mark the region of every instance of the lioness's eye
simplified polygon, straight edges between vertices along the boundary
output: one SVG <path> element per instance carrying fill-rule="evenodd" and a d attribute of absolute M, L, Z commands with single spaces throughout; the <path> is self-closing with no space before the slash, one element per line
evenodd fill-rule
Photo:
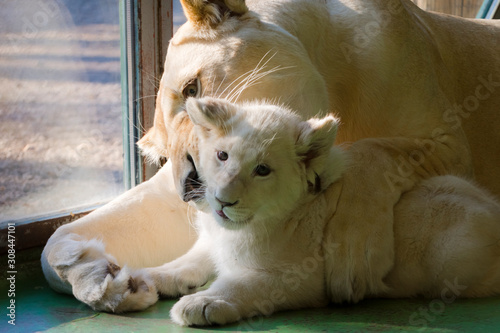
<path fill-rule="evenodd" d="M 256 167 L 254 172 L 255 172 L 256 175 L 264 177 L 265 176 L 269 175 L 271 173 L 271 169 L 266 165 L 262 164 Z"/>
<path fill-rule="evenodd" d="M 226 161 L 228 158 L 229 157 L 227 153 L 223 151 L 218 151 L 217 154 L 217 158 L 221 161 Z"/>
<path fill-rule="evenodd" d="M 190 81 L 184 88 L 182 93 L 183 93 L 184 98 L 193 97 L 197 97 L 198 93 L 198 83 L 199 83 L 198 79 L 197 79 Z"/>

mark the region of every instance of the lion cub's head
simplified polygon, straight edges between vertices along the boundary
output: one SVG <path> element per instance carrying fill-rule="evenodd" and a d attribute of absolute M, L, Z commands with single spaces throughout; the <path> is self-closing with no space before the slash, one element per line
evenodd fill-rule
<path fill-rule="evenodd" d="M 338 178 L 343 170 L 344 161 L 340 150 L 333 146 L 339 121 L 331 115 L 321 119 L 314 118 L 303 122 L 300 117 L 283 107 L 264 104 L 250 104 L 236 105 L 220 99 L 209 98 L 197 99 L 190 98 L 187 102 L 187 110 L 199 139 L 200 157 L 199 170 L 206 187 L 206 198 L 220 223 L 227 228 L 238 229 L 248 224 L 273 221 L 277 222 L 290 213 L 304 200 L 309 200 L 311 196 L 320 192 Z"/>

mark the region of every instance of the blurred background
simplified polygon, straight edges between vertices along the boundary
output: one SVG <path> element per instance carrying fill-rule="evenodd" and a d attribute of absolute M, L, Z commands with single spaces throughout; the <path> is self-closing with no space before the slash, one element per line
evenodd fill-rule
<path fill-rule="evenodd" d="M 427 10 L 440 12 L 469 18 L 475 18 L 484 0 L 412 0 L 421 8 Z"/>
<path fill-rule="evenodd" d="M 0 0 L 0 220 L 15 219 L 105 202 L 123 191 L 123 166 L 119 21 L 118 0 Z"/>

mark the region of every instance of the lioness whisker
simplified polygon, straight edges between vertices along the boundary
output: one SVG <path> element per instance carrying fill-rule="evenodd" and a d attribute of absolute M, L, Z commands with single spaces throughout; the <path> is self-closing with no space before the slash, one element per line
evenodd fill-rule
<path fill-rule="evenodd" d="M 143 99 L 155 97 L 154 98 L 158 97 L 157 96 L 157 94 L 152 94 L 154 95 L 149 95 L 136 98 L 134 101 L 135 102 L 139 101 Z"/>
<path fill-rule="evenodd" d="M 293 66 L 284 67 L 278 66 L 275 67 L 265 72 L 260 73 L 256 73 L 253 77 L 249 78 L 245 84 L 236 91 L 232 97 L 231 95 L 228 99 L 232 102 L 234 102 L 239 99 L 240 95 L 244 92 L 244 90 L 257 84 L 258 84 L 261 79 L 270 74 L 279 71 L 291 68 L 293 68 Z"/>
<path fill-rule="evenodd" d="M 229 92 L 228 96 L 228 100 L 232 101 L 232 102 L 236 100 L 232 98 L 236 96 L 236 94 L 240 96 L 242 92 L 247 87 L 249 82 L 254 81 L 257 76 L 266 66 L 276 53 L 272 56 L 264 63 L 260 65 L 264 59 L 270 51 L 268 51 L 251 72 L 251 73 L 236 86 Z M 232 93 L 235 92 L 235 94 Z"/>
<path fill-rule="evenodd" d="M 203 182 L 196 179 L 190 179 L 190 182 L 195 185 L 205 186 L 204 185 L 204 183 Z M 201 188 L 200 186 L 199 188 Z"/>
<path fill-rule="evenodd" d="M 238 88 L 241 84 L 245 84 L 245 81 L 249 79 L 251 77 L 257 72 L 263 69 L 267 64 L 276 54 L 276 53 L 272 56 L 261 66 L 262 61 L 264 60 L 271 51 L 270 49 L 259 61 L 255 68 L 241 75 L 237 78 L 230 84 L 221 93 L 218 97 L 220 98 L 226 91 L 229 88 L 236 82 L 243 77 L 247 76 L 247 78 L 240 81 L 228 94 L 230 97 L 234 90 Z"/>
<path fill-rule="evenodd" d="M 128 113 L 126 116 L 127 118 L 127 122 L 128 124 L 132 124 L 133 127 L 141 133 L 145 133 L 147 130 L 143 127 L 141 122 L 140 121 L 136 123 L 130 120 Z"/>
<path fill-rule="evenodd" d="M 161 81 L 162 80 L 158 78 L 154 75 L 147 71 L 143 70 L 142 69 L 142 74 L 147 77 L 148 81 L 153 85 L 154 85 L 154 87 L 158 89 L 159 88 L 159 84 Z"/>
<path fill-rule="evenodd" d="M 218 98 L 222 98 L 222 96 L 228 89 L 232 87 L 233 83 L 234 85 L 239 80 L 244 77 L 248 75 L 254 71 L 255 70 L 250 70 L 243 74 L 238 77 L 225 88 L 219 95 L 220 96 L 215 96 Z M 235 88 L 236 90 L 238 86 L 244 83 L 242 79 L 234 88 L 230 89 L 232 90 L 227 94 L 230 95 Z"/>
<path fill-rule="evenodd" d="M 196 218 L 194 217 L 197 215 L 192 213 L 194 212 L 192 211 L 197 212 L 197 209 L 189 205 L 187 207 L 187 217 L 188 223 L 193 229 L 194 230 L 198 232 L 199 231 L 199 227 L 197 223 L 196 222 Z M 191 230 L 189 230 L 189 233 L 191 237 Z"/>
<path fill-rule="evenodd" d="M 225 73 L 224 76 L 219 84 L 219 85 L 216 90 L 213 94 L 215 96 L 217 96 L 218 92 L 222 85 L 225 81 L 227 77 L 227 73 Z M 214 75 L 214 83 L 216 78 Z"/>

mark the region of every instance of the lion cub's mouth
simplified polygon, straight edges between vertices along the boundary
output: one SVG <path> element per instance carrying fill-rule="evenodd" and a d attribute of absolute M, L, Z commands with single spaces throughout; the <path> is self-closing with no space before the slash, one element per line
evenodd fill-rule
<path fill-rule="evenodd" d="M 229 219 L 223 211 L 224 210 L 215 210 L 215 211 L 219 216 L 225 220 L 229 220 Z"/>
<path fill-rule="evenodd" d="M 217 221 L 225 228 L 233 230 L 237 230 L 246 225 L 253 219 L 253 215 L 252 217 L 245 218 L 239 219 L 241 218 L 231 218 L 227 216 L 225 212 L 221 209 L 213 208 L 213 212 L 215 212 L 220 219 L 216 218 Z"/>

